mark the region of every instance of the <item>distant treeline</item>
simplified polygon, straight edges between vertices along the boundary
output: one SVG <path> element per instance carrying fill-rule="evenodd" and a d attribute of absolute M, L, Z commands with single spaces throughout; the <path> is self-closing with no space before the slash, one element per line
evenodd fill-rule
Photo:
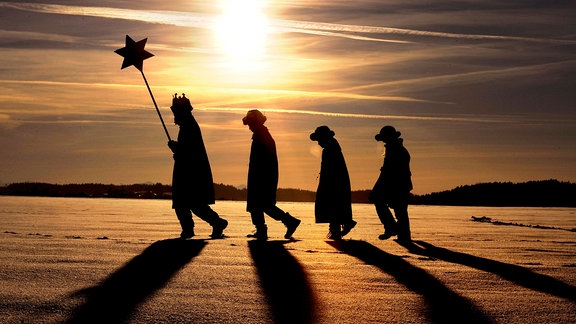
<path fill-rule="evenodd" d="M 535 207 L 576 207 L 576 183 L 562 182 L 555 180 L 543 180 L 520 183 L 504 182 L 483 183 L 472 185 L 460 186 L 451 190 L 422 195 L 411 195 L 411 204 L 424 205 L 479 206 L 512 206 Z M 159 183 L 153 184 L 138 184 L 124 185 L 102 184 L 55 184 L 26 182 L 27 183 L 15 183 L 0 187 L 0 195 L 25 196 L 70 197 L 166 199 L 171 199 L 171 186 Z M 310 202 L 315 201 L 315 192 L 301 189 L 277 189 L 277 201 Z M 240 189 L 230 185 L 220 184 L 215 184 L 215 195 L 217 200 L 245 201 L 247 194 L 246 189 Z M 357 203 L 369 203 L 368 197 L 371 190 L 352 191 L 352 202 Z"/>
<path fill-rule="evenodd" d="M 576 183 L 565 182 L 561 182 L 557 180 L 545 180 L 541 181 L 532 181 L 521 183 L 503 182 L 483 183 L 472 185 L 460 186 L 451 190 L 434 193 L 413 197 L 413 204 L 436 205 L 467 206 L 504 206 L 539 207 L 576 207 Z"/>
<path fill-rule="evenodd" d="M 0 195 L 25 196 L 64 197 L 119 198 L 156 199 L 171 199 L 171 186 L 159 183 L 153 184 L 138 184 L 122 185 L 90 183 L 80 184 L 55 184 L 31 182 L 25 182 L 23 183 L 13 183 L 0 188 Z M 217 200 L 226 200 L 245 201 L 247 196 L 247 189 L 240 189 L 230 185 L 220 184 L 214 184 L 215 188 L 215 196 Z M 277 195 L 278 201 L 314 201 L 315 197 L 315 192 L 297 189 L 278 189 Z"/>

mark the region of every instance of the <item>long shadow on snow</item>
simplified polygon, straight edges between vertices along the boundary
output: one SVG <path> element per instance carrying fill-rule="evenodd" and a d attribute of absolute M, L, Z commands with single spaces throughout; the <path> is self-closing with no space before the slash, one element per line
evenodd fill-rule
<path fill-rule="evenodd" d="M 527 268 L 520 266 L 475 256 L 438 247 L 423 241 L 415 241 L 412 243 L 406 244 L 402 244 L 409 252 L 467 266 L 498 275 L 503 278 L 523 287 L 567 299 L 576 303 L 576 287 L 565 283 L 554 278 L 546 275 L 536 273 Z"/>
<path fill-rule="evenodd" d="M 87 300 L 75 310 L 67 323 L 113 323 L 122 322 L 128 319 L 136 307 L 161 288 L 182 268 L 201 252 L 207 242 L 200 240 L 167 239 L 153 243 L 141 253 L 96 286 L 77 291 L 71 296 L 84 296 Z"/>
<path fill-rule="evenodd" d="M 302 267 L 294 257 L 285 249 L 284 245 L 288 241 L 260 241 L 254 240 L 248 242 L 249 248 L 257 270 L 260 279 L 261 285 L 268 300 L 275 323 L 314 323 L 315 300 L 306 275 Z"/>
<path fill-rule="evenodd" d="M 491 323 L 491 320 L 487 317 L 468 300 L 464 297 L 451 290 L 433 276 L 424 270 L 414 266 L 401 257 L 387 253 L 372 245 L 364 241 L 348 240 L 343 241 L 328 241 L 326 242 L 339 250 L 349 255 L 356 257 L 367 264 L 375 266 L 384 272 L 396 278 L 398 282 L 414 292 L 420 294 L 423 298 L 428 308 L 427 315 L 432 322 L 437 323 Z"/>

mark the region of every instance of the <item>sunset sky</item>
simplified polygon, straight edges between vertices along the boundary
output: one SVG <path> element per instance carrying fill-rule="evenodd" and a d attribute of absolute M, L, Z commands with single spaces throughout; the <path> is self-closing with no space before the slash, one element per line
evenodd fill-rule
<path fill-rule="evenodd" d="M 144 71 L 173 139 L 178 133 L 169 108 L 173 92 L 185 93 L 192 101 L 210 159 L 215 182 L 240 186 L 246 183 L 251 131 L 240 121 L 248 109 L 261 109 L 268 118 L 266 124 L 277 142 L 280 170 L 280 188 L 316 189 L 321 150 L 308 136 L 317 126 L 326 125 L 335 131 L 348 165 L 353 189 L 371 189 L 383 160 L 383 144 L 373 139 L 383 125 L 393 125 L 400 131 L 412 158 L 414 193 L 423 194 L 479 182 L 544 180 L 576 181 L 576 1 L 433 1 L 397 0 L 387 1 L 217 0 L 207 1 L 21 0 L 0 2 L 0 183 L 35 181 L 58 183 L 104 183 L 125 184 L 149 182 L 170 183 L 173 163 L 167 140 L 139 70 L 132 67 L 121 70 L 122 58 L 113 51 L 124 46 L 126 34 L 137 41 L 148 37 L 146 50 L 156 55 L 144 62 Z"/>

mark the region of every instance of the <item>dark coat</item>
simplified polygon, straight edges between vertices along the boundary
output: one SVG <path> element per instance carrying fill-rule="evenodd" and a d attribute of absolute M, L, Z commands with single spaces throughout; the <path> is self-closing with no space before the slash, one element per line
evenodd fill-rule
<path fill-rule="evenodd" d="M 386 144 L 384 162 L 379 177 L 372 190 L 370 196 L 370 201 L 377 203 L 385 203 L 392 207 L 399 205 L 407 204 L 409 193 L 413 188 L 409 163 L 410 163 L 410 154 L 403 145 L 403 140 L 399 138 L 398 140 Z"/>
<path fill-rule="evenodd" d="M 316 193 L 315 210 L 316 223 L 329 223 L 344 224 L 352 221 L 351 195 L 351 187 L 349 175 L 345 161 L 339 144 L 336 139 L 331 138 L 323 148 L 320 174 L 318 188 Z"/>
<path fill-rule="evenodd" d="M 278 169 L 278 162 L 275 142 L 268 130 L 265 126 L 260 126 L 254 132 L 252 137 L 247 184 L 247 212 L 260 211 L 268 207 L 273 207 L 276 203 L 276 194 L 279 174 Z"/>
<path fill-rule="evenodd" d="M 214 187 L 211 169 L 206 150 L 204 145 L 200 128 L 193 116 L 190 115 L 191 119 L 180 125 L 177 141 L 174 150 L 174 165 L 172 183 L 172 207 L 174 208 L 198 206 L 214 204 L 215 200 Z"/>

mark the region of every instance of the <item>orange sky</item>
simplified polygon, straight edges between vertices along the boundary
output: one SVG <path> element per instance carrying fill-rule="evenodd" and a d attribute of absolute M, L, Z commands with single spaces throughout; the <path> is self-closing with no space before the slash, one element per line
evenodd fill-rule
<path fill-rule="evenodd" d="M 571 2 L 533 5 L 492 1 L 468 2 L 344 1 L 95 1 L 0 1 L 0 184 L 20 181 L 126 183 L 156 182 L 171 183 L 172 159 L 163 131 L 140 73 L 134 68 L 120 70 L 122 59 L 113 51 L 124 46 L 125 34 L 137 40 L 148 38 L 146 49 L 156 55 L 144 62 L 144 70 L 173 138 L 177 133 L 169 108 L 172 93 L 186 93 L 195 107 L 194 113 L 201 126 L 216 182 L 239 186 L 245 184 L 251 133 L 240 121 L 248 109 L 261 109 L 268 117 L 267 125 L 277 142 L 280 165 L 280 187 L 316 189 L 321 149 L 307 137 L 318 125 L 329 125 L 342 145 L 354 189 L 371 189 L 382 163 L 383 145 L 373 137 L 387 123 L 399 129 L 412 156 L 414 192 L 421 194 L 479 182 L 554 179 L 576 182 L 576 112 L 574 19 L 576 6 Z"/>

